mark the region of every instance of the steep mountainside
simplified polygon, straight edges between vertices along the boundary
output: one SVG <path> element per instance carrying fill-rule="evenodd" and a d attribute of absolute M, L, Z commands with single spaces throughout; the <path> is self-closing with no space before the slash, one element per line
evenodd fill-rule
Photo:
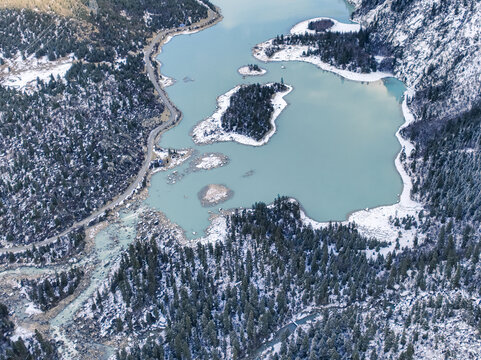
<path fill-rule="evenodd" d="M 451 1 L 437 0 L 351 0 L 357 8 L 353 15 L 353 19 L 371 30 L 371 39 L 387 47 L 385 51 L 396 55 L 395 75 L 417 92 L 413 109 L 420 118 L 447 118 L 469 109 L 479 99 L 481 92 L 481 2 L 474 0 Z"/>
<path fill-rule="evenodd" d="M 406 129 L 405 135 L 410 137 L 417 146 L 413 153 L 409 170 L 414 179 L 413 195 L 422 200 L 432 215 L 443 223 L 448 218 L 477 223 L 481 220 L 479 207 L 480 201 L 481 179 L 478 172 L 481 167 L 480 145 L 481 129 L 479 125 L 481 121 L 481 2 L 474 0 L 453 1 L 437 0 L 354 0 L 356 8 L 352 18 L 370 31 L 371 42 L 375 44 L 377 52 L 395 56 L 394 74 L 415 92 L 409 105 L 418 120 Z"/>

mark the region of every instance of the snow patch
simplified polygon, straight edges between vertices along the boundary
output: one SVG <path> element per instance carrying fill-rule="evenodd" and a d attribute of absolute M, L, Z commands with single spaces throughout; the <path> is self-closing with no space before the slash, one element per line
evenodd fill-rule
<path fill-rule="evenodd" d="M 214 244 L 219 241 L 222 242 L 227 238 L 228 227 L 227 226 L 227 219 L 226 215 L 216 214 L 211 219 L 211 223 L 207 229 L 206 232 L 207 235 L 194 241 L 195 243 L 199 242 L 203 244 L 211 243 Z"/>
<path fill-rule="evenodd" d="M 27 329 L 20 326 L 18 326 L 17 328 L 16 326 L 14 333 L 11 338 L 12 342 L 14 342 L 21 338 L 24 340 L 32 337 L 34 334 L 33 332 Z"/>
<path fill-rule="evenodd" d="M 158 82 L 162 88 L 166 88 L 175 84 L 175 79 L 168 77 L 164 75 L 161 75 L 159 79 L 158 78 Z"/>
<path fill-rule="evenodd" d="M 26 306 L 25 314 L 29 315 L 33 315 L 40 314 L 43 312 L 32 302 L 28 302 L 30 303 L 27 303 L 27 308 Z"/>
<path fill-rule="evenodd" d="M 22 65 L 19 69 L 12 70 L 5 75 L 3 77 L 0 81 L 2 85 L 20 90 L 32 90 L 36 84 L 38 79 L 45 82 L 48 82 L 52 75 L 55 79 L 60 78 L 65 78 L 66 74 L 73 64 L 72 58 L 60 61 L 47 63 L 39 62 L 37 67 L 25 69 Z"/>
<path fill-rule="evenodd" d="M 218 154 L 212 153 L 211 154 L 207 154 L 203 156 L 198 159 L 195 165 L 195 168 L 199 169 L 208 170 L 223 166 L 227 160 L 225 158 Z"/>

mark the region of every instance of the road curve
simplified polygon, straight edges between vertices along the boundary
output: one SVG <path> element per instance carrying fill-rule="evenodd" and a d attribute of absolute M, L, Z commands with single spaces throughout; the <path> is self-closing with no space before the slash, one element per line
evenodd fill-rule
<path fill-rule="evenodd" d="M 170 114 L 168 120 L 162 123 L 151 131 L 147 139 L 147 150 L 143 164 L 135 179 L 125 191 L 86 218 L 74 224 L 69 228 L 54 236 L 49 238 L 32 244 L 6 248 L 0 248 L 0 255 L 7 253 L 17 253 L 25 251 L 31 248 L 35 245 L 38 248 L 56 242 L 58 238 L 66 235 L 72 231 L 88 224 L 102 215 L 107 211 L 113 209 L 129 198 L 142 183 L 149 169 L 155 144 L 161 134 L 177 124 L 181 119 L 182 114 L 170 100 L 156 77 L 151 57 L 157 44 L 160 48 L 168 37 L 180 34 L 189 31 L 201 30 L 214 24 L 221 20 L 222 16 L 218 13 L 208 9 L 208 17 L 188 27 L 169 29 L 157 33 L 149 44 L 144 50 L 144 61 L 146 65 L 147 76 L 154 86 L 161 100 L 166 107 Z"/>

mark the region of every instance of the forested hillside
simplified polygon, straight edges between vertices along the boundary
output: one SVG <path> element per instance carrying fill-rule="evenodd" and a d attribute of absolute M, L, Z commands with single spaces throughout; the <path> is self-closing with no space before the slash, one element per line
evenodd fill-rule
<path fill-rule="evenodd" d="M 475 104 L 473 109 L 449 120 L 438 129 L 438 124 L 425 121 L 416 124 L 410 129 L 410 135 L 418 145 L 417 150 L 413 155 L 412 172 L 417 178 L 413 188 L 414 195 L 419 195 L 428 206 L 431 211 L 431 215 L 444 222 L 446 218 L 453 218 L 477 224 L 481 221 L 481 158 L 480 154 L 481 138 L 481 104 Z"/>
<path fill-rule="evenodd" d="M 454 352 L 458 341 L 471 344 L 468 350 L 457 354 L 464 358 L 481 350 L 481 310 L 478 300 L 481 283 L 479 275 L 479 234 L 469 227 L 461 229 L 455 221 L 444 227 L 437 239 L 431 238 L 407 252 L 374 258 L 367 257 L 366 250 L 380 248 L 385 245 L 359 236 L 354 226 L 332 225 L 317 231 L 302 223 L 298 204 L 280 197 L 269 207 L 261 203 L 248 210 L 237 212 L 228 219 L 228 236 L 225 242 L 187 247 L 180 246 L 169 234 L 150 226 L 148 233 L 140 233 L 137 242 L 129 248 L 105 288 L 94 296 L 77 320 L 84 321 L 86 334 L 90 334 L 100 326 L 99 337 L 134 336 L 133 347 L 119 352 L 118 359 L 172 358 L 237 359 L 252 355 L 258 347 L 284 326 L 311 314 L 313 325 L 301 325 L 294 337 L 281 337 L 282 345 L 275 359 L 310 358 L 412 358 L 415 353 L 419 357 L 431 351 L 437 353 Z M 454 327 L 465 329 L 454 337 L 451 332 Z M 142 338 L 151 338 L 142 348 L 138 344 Z"/>
<path fill-rule="evenodd" d="M 0 210 L 0 224 L 4 230 L 0 236 L 1 245 L 37 242 L 55 235 L 88 215 L 125 190 L 142 165 L 146 140 L 151 130 L 159 124 L 164 107 L 154 95 L 153 86 L 144 72 L 144 65 L 141 52 L 153 31 L 195 22 L 207 15 L 207 7 L 193 0 L 160 2 L 156 1 L 140 2 L 99 0 L 96 7 L 68 18 L 55 14 L 29 10 L 0 10 L 0 64 L 4 64 L 5 71 L 19 71 L 23 63 L 30 64 L 37 58 L 37 62 L 54 64 L 56 59 L 69 56 L 74 62 L 64 79 L 51 78 L 47 81 L 38 81 L 31 91 L 22 91 L 0 86 Z"/>

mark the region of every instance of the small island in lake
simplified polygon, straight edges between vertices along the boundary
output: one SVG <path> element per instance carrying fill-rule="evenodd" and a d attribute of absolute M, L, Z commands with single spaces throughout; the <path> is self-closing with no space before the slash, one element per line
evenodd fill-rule
<path fill-rule="evenodd" d="M 205 153 L 194 159 L 192 163 L 191 162 L 191 167 L 193 171 L 204 170 L 209 170 L 224 166 L 229 162 L 229 158 L 225 155 L 220 153 Z"/>
<path fill-rule="evenodd" d="M 293 88 L 282 83 L 271 83 L 269 84 L 255 84 L 238 86 L 218 98 L 218 109 L 212 116 L 201 122 L 193 129 L 192 136 L 195 143 L 200 144 L 212 143 L 218 141 L 235 141 L 243 144 L 257 146 L 264 145 L 275 132 L 275 120 L 287 105 L 283 97 L 289 93 Z"/>
<path fill-rule="evenodd" d="M 198 194 L 199 199 L 203 207 L 210 207 L 226 201 L 233 196 L 233 191 L 228 188 L 224 185 L 218 184 L 210 184 L 201 189 Z"/>
<path fill-rule="evenodd" d="M 245 76 L 259 76 L 263 75 L 267 73 L 267 70 L 260 67 L 256 64 L 249 64 L 238 69 L 239 74 Z"/>

